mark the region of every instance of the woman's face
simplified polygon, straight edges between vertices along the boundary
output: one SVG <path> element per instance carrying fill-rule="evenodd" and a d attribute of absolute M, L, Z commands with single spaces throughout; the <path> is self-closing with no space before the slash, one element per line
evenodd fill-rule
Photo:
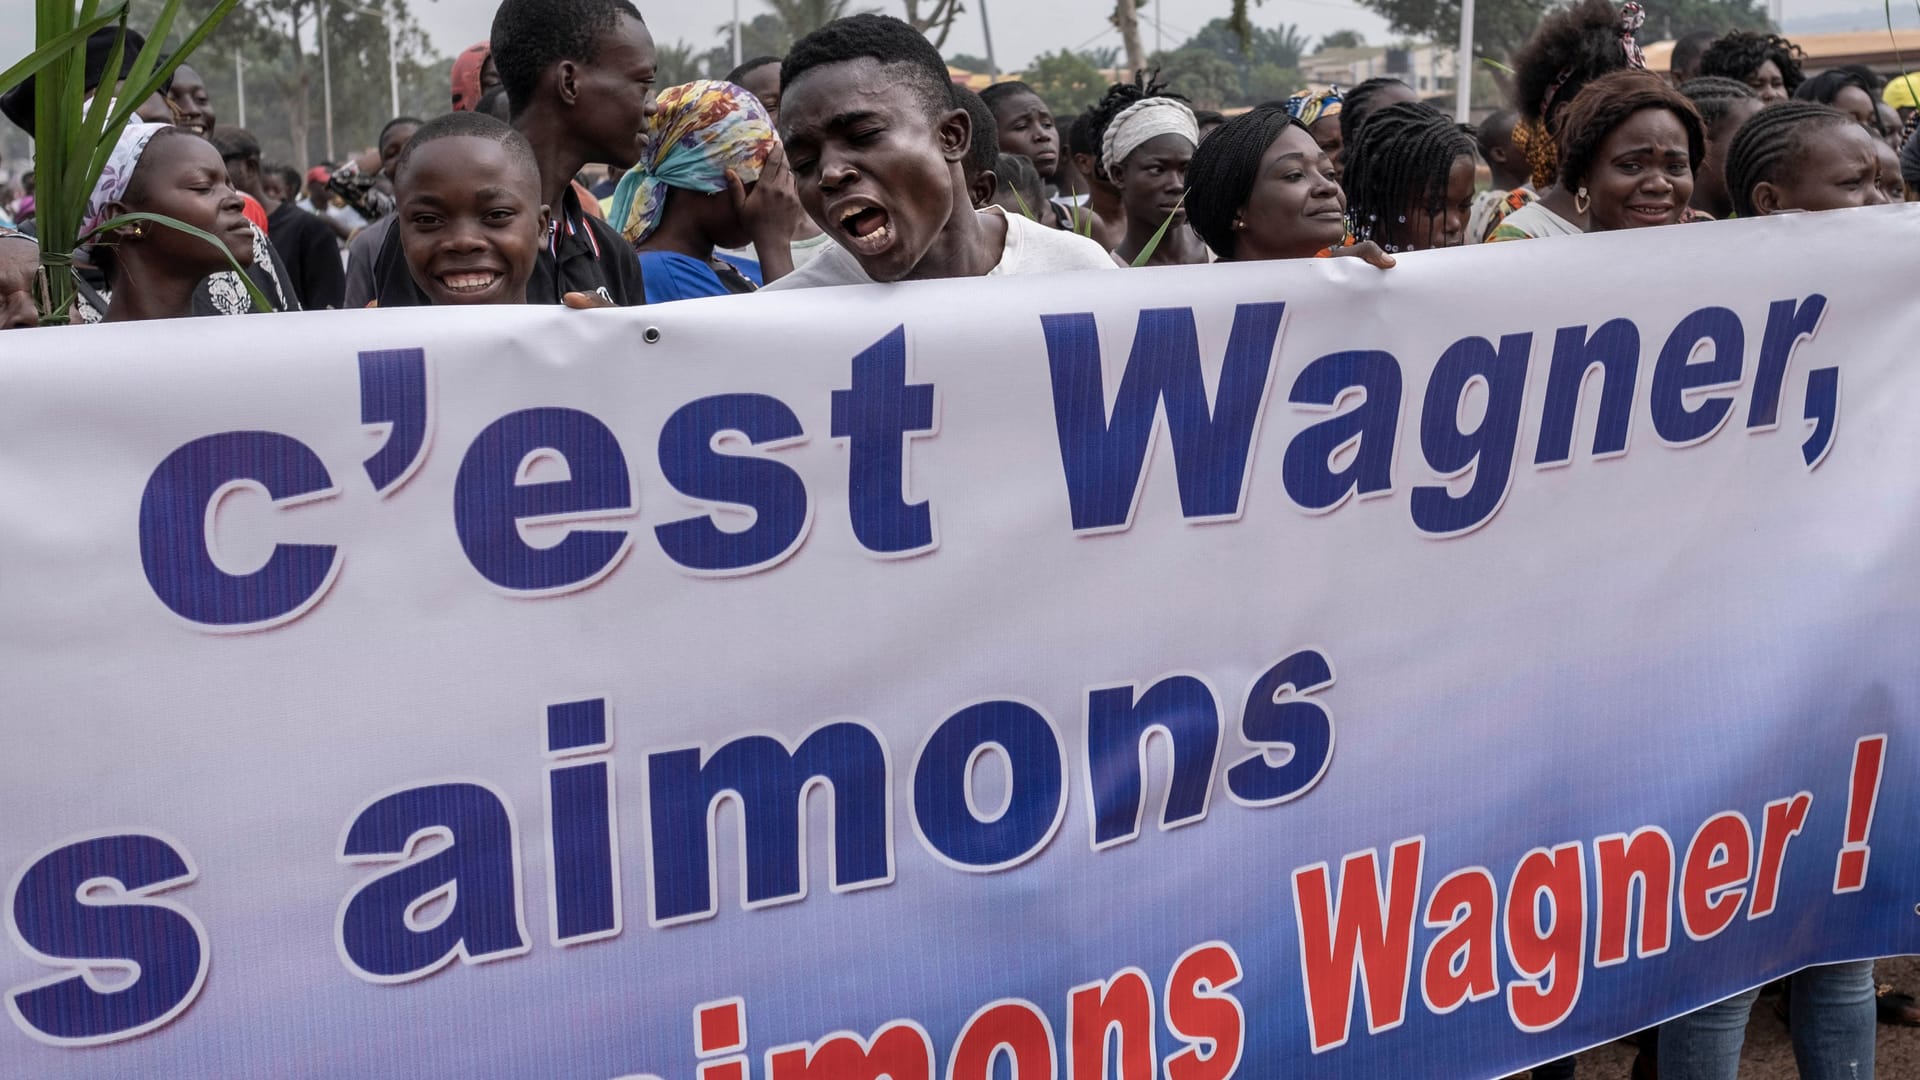
<path fill-rule="evenodd" d="M 1772 59 L 1765 60 L 1744 79 L 1765 104 L 1788 100 L 1790 95 L 1785 85 L 1782 71 Z"/>
<path fill-rule="evenodd" d="M 1842 87 L 1836 94 L 1832 102 L 1834 107 L 1847 114 L 1870 131 L 1876 128 L 1878 119 L 1876 103 L 1869 93 L 1857 86 L 1848 85 Z"/>
<path fill-rule="evenodd" d="M 998 134 L 999 147 L 1003 152 L 1027 155 L 1043 180 L 1051 180 L 1056 174 L 1060 157 L 1060 142 L 1052 113 L 1042 100 L 1032 93 L 1017 92 L 998 100 L 993 108 Z"/>
<path fill-rule="evenodd" d="M 1900 170 L 1899 156 L 1884 140 L 1873 140 L 1878 168 L 1878 185 L 1889 203 L 1905 202 L 1906 190 Z"/>
<path fill-rule="evenodd" d="M 1177 226 L 1185 223 L 1186 213 L 1182 202 L 1186 188 L 1186 173 L 1195 149 L 1194 144 L 1182 135 L 1169 133 L 1154 137 L 1130 152 L 1122 163 L 1116 177 L 1123 205 L 1131 222 L 1154 230 L 1171 217 Z"/>
<path fill-rule="evenodd" d="M 1751 195 L 1756 209 L 1763 215 L 1787 211 L 1818 211 L 1885 203 L 1886 199 L 1877 183 L 1879 167 L 1872 136 L 1858 124 L 1836 123 L 1821 128 L 1804 137 L 1801 152 L 1778 170 L 1779 180 L 1757 183 Z"/>
<path fill-rule="evenodd" d="M 174 135 L 157 137 L 142 154 L 124 209 L 166 215 L 215 235 L 241 265 L 251 265 L 254 252 L 254 233 L 243 213 L 243 201 L 229 180 L 218 150 L 205 140 Z M 226 258 L 199 238 L 149 221 L 143 224 L 141 243 L 157 258 L 199 277 L 230 267 Z"/>
<path fill-rule="evenodd" d="M 1242 261 L 1307 258 L 1341 242 L 1345 235 L 1345 197 L 1332 175 L 1331 161 L 1307 131 L 1290 123 L 1263 154 L 1252 190 L 1236 221 L 1235 258 Z"/>
<path fill-rule="evenodd" d="M 1583 185 L 1591 201 L 1589 216 L 1594 231 L 1674 224 L 1680 221 L 1694 188 L 1688 133 L 1678 116 L 1666 108 L 1648 108 L 1634 113 L 1603 137 Z"/>
<path fill-rule="evenodd" d="M 1405 212 L 1407 242 L 1404 250 L 1419 250 L 1460 246 L 1465 243 L 1466 226 L 1475 194 L 1476 158 L 1464 155 L 1455 159 L 1450 169 L 1442 204 L 1437 211 L 1425 204 L 1423 192 L 1418 205 L 1408 207 Z"/>
<path fill-rule="evenodd" d="M 1344 147 L 1339 114 L 1318 118 L 1308 127 L 1315 142 L 1328 157 L 1332 165 L 1334 178 L 1337 182 L 1340 178 Z"/>
<path fill-rule="evenodd" d="M 1716 216 L 1725 216 L 1731 208 L 1725 178 L 1726 155 L 1732 141 L 1742 125 L 1762 108 L 1758 99 L 1744 98 L 1729 103 L 1725 114 L 1709 129 L 1706 150 L 1700 165 L 1695 174 L 1695 201 L 1699 208 Z"/>

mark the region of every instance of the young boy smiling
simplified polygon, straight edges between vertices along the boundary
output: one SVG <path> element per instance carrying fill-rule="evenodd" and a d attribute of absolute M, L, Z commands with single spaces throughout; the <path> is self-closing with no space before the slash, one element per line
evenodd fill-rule
<path fill-rule="evenodd" d="M 396 191 L 396 225 L 410 277 L 433 305 L 527 303 L 529 284 L 550 223 L 548 208 L 541 200 L 541 177 L 532 147 L 523 135 L 494 117 L 473 112 L 453 112 L 422 125 L 398 157 L 392 172 Z"/>
<path fill-rule="evenodd" d="M 1051 229 L 995 207 L 976 212 L 963 173 L 971 142 L 971 117 L 954 101 L 944 63 L 935 48 L 908 24 L 888 16 L 858 15 L 830 23 L 796 42 L 784 63 L 780 129 L 804 209 L 838 246 L 762 291 L 871 282 L 1116 268 L 1100 245 L 1072 233 Z"/>
<path fill-rule="evenodd" d="M 540 175 L 540 203 L 548 206 L 553 220 L 528 287 L 527 300 L 538 303 L 578 302 L 577 306 L 628 305 L 646 301 L 639 265 L 631 246 L 616 230 L 586 211 L 572 187 L 573 177 L 589 162 L 631 167 L 641 157 L 648 117 L 654 113 L 655 49 L 650 33 L 630 0 L 503 0 L 493 19 L 491 52 L 510 106 L 511 124 L 531 144 Z M 392 236 L 375 256 L 376 295 L 381 306 L 425 303 Z"/>

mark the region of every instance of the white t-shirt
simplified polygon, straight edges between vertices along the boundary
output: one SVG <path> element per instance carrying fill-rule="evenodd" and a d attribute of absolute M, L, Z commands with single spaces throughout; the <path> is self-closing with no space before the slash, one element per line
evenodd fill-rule
<path fill-rule="evenodd" d="M 1083 270 L 1118 270 L 1109 254 L 1094 240 L 1065 231 L 1052 229 L 1020 216 L 1009 216 L 998 206 L 976 212 L 1000 216 L 1006 221 L 1006 239 L 1001 257 L 989 275 L 1033 274 Z M 873 283 L 854 257 L 836 242 L 804 267 L 765 287 L 763 291 Z"/>

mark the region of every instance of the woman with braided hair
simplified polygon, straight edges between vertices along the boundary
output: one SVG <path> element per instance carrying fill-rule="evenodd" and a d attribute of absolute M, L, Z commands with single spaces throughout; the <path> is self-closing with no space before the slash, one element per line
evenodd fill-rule
<path fill-rule="evenodd" d="M 1353 145 L 1365 123 L 1378 111 L 1394 105 L 1420 101 L 1419 97 L 1407 84 L 1396 78 L 1382 76 L 1365 80 L 1347 92 L 1338 116 L 1338 144 L 1328 149 L 1337 181 L 1344 176 L 1349 147 Z M 1317 139 L 1325 149 L 1318 126 L 1311 126 Z"/>
<path fill-rule="evenodd" d="M 1789 100 L 1764 108 L 1742 127 L 1729 148 L 1726 170 L 1733 208 L 1740 217 L 1762 216 L 1790 211 L 1817 211 L 1885 203 L 1887 198 L 1876 182 L 1879 168 L 1872 135 L 1844 113 L 1825 104 Z"/>
<path fill-rule="evenodd" d="M 1703 76 L 1683 82 L 1679 89 L 1696 107 L 1705 126 L 1707 141 L 1706 155 L 1695 169 L 1695 183 L 1691 206 L 1716 218 L 1726 218 L 1733 213 L 1725 171 L 1728 150 L 1734 137 L 1743 125 L 1762 108 L 1759 98 L 1745 83 L 1723 77 Z"/>
<path fill-rule="evenodd" d="M 1772 34 L 1758 34 L 1746 31 L 1733 31 L 1712 44 L 1701 58 L 1699 74 L 1737 79 L 1752 87 L 1765 104 L 1788 100 L 1804 80 L 1799 61 L 1802 51 L 1785 38 Z"/>
<path fill-rule="evenodd" d="M 1191 226 L 1223 262 L 1310 258 L 1325 254 L 1355 256 L 1383 269 L 1394 265 L 1394 258 L 1372 241 L 1346 247 L 1345 196 L 1333 178 L 1330 158 L 1314 140 L 1310 131 L 1279 104 L 1260 106 L 1226 123 L 1197 148 L 1188 171 L 1187 211 Z"/>
<path fill-rule="evenodd" d="M 1508 215 L 1537 202 L 1545 205 L 1520 223 L 1525 236 L 1570 235 L 1585 231 L 1586 219 L 1576 206 L 1573 194 L 1553 186 L 1559 174 L 1558 145 L 1560 115 L 1581 89 L 1598 77 L 1628 67 L 1644 68 L 1645 64 L 1634 35 L 1646 18 L 1636 2 L 1617 11 L 1608 0 L 1582 0 L 1572 6 L 1548 16 L 1514 58 L 1512 104 L 1520 117 L 1512 139 L 1526 156 L 1532 186 L 1515 189 L 1507 201 Z M 1497 214 L 1488 227 L 1496 231 L 1505 221 Z"/>
<path fill-rule="evenodd" d="M 1475 194 L 1476 144 L 1472 130 L 1425 103 L 1405 103 L 1382 109 L 1370 118 L 1349 150 L 1344 182 L 1355 238 L 1377 242 L 1387 253 L 1457 246 L 1466 243 L 1466 227 Z"/>

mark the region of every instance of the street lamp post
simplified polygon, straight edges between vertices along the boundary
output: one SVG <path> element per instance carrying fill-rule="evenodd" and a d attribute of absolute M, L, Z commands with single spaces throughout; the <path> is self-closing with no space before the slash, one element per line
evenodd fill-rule
<path fill-rule="evenodd" d="M 239 126 L 243 128 L 247 127 L 246 110 L 246 101 L 244 85 L 244 72 L 245 62 L 239 49 L 232 50 L 236 74 L 236 94 L 238 109 Z"/>
<path fill-rule="evenodd" d="M 323 87 L 324 139 L 326 160 L 330 163 L 335 161 L 333 106 L 331 92 L 330 56 L 326 23 L 327 19 L 327 3 L 321 0 L 318 6 L 318 23 L 319 41 L 323 72 Z"/>
<path fill-rule="evenodd" d="M 400 116 L 397 41 L 397 19 L 394 14 L 391 0 L 386 0 L 381 9 L 364 8 L 349 4 L 343 4 L 348 10 L 384 21 L 387 30 L 390 92 L 390 117 Z M 322 0 L 321 45 L 323 69 L 323 97 L 326 107 L 327 143 L 329 160 L 333 156 L 331 104 L 330 71 L 324 20 L 324 0 Z"/>
<path fill-rule="evenodd" d="M 399 85 L 397 63 L 397 20 L 394 16 L 392 0 L 386 0 L 384 7 L 384 16 L 387 28 L 389 60 L 391 116 L 399 116 Z"/>
<path fill-rule="evenodd" d="M 986 0 L 979 0 L 983 36 L 988 62 L 990 80 L 997 79 L 999 72 L 994 54 Z"/>
<path fill-rule="evenodd" d="M 1467 123 L 1470 116 L 1471 101 L 1470 97 L 1473 68 L 1473 37 L 1475 14 L 1474 0 L 1462 0 L 1461 11 L 1460 34 L 1456 59 L 1456 123 Z"/>

